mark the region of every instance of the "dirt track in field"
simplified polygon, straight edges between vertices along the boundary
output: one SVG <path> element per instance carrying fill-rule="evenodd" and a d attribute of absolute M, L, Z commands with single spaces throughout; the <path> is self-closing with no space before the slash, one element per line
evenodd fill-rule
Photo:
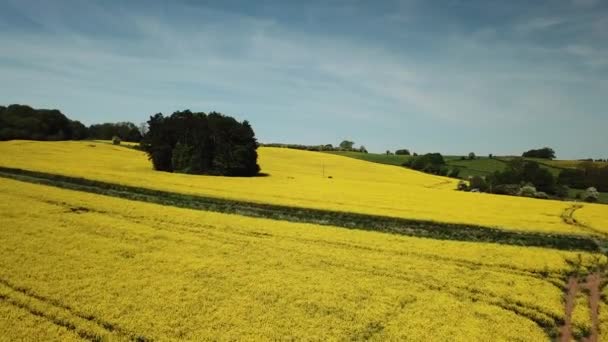
<path fill-rule="evenodd" d="M 564 323 L 560 330 L 560 334 L 559 341 L 566 342 L 573 341 L 572 314 L 575 308 L 576 302 L 576 296 L 579 291 L 585 291 L 588 295 L 588 303 L 590 311 L 591 329 L 589 336 L 582 339 L 582 341 L 595 342 L 599 341 L 599 310 L 601 282 L 601 275 L 598 273 L 592 273 L 581 279 L 575 276 L 571 276 L 568 281 L 565 293 L 565 308 Z"/>

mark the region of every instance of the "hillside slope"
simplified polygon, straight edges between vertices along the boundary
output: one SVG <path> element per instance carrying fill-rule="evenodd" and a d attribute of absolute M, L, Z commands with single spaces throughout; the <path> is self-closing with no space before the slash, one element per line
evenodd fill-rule
<path fill-rule="evenodd" d="M 585 266 L 594 259 L 592 255 L 538 248 L 423 239 L 190 210 L 125 200 L 4 179 L 0 179 L 0 226 L 11 229 L 0 229 L 0 311 L 5 319 L 0 320 L 0 329 L 9 340 L 40 338 L 102 340 L 275 340 L 289 336 L 296 339 L 341 340 L 426 340 L 430 335 L 439 340 L 545 340 L 556 333 L 565 316 L 562 299 L 564 280 L 574 261 L 581 259 Z M 583 329 L 591 323 L 588 315 L 575 323 L 575 330 Z"/>
<path fill-rule="evenodd" d="M 581 228 L 564 222 L 561 215 L 571 204 L 564 202 L 460 192 L 455 191 L 455 180 L 386 165 L 375 164 L 330 154 L 275 148 L 259 148 L 259 163 L 267 176 L 248 178 L 233 178 L 176 174 L 153 171 L 144 153 L 124 147 L 88 142 L 46 142 L 12 141 L 0 143 L 0 166 L 55 173 L 142 187 L 176 192 L 283 205 L 344 211 L 445 222 L 473 224 L 519 230 L 547 232 L 581 233 Z"/>

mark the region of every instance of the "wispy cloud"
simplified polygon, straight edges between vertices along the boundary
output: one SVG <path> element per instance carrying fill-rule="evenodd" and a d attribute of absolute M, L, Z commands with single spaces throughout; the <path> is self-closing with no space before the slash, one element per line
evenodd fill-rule
<path fill-rule="evenodd" d="M 594 129 L 602 119 L 599 92 L 606 89 L 605 47 L 574 39 L 602 24 L 601 18 L 594 16 L 592 21 L 581 22 L 580 16 L 549 15 L 540 17 L 524 14 L 494 27 L 469 23 L 461 30 L 457 20 L 427 31 L 414 20 L 421 8 L 409 2 L 406 7 L 393 6 L 394 11 L 376 9 L 378 17 L 361 17 L 366 9 L 312 4 L 306 11 L 310 17 L 301 26 L 289 24 L 293 19 L 214 7 L 174 3 L 168 9 L 160 2 L 136 9 L 133 4 L 108 6 L 103 2 L 73 2 L 67 4 L 13 2 L 11 6 L 42 30 L 13 24 L 10 30 L 0 31 L 0 71 L 6 84 L 0 93 L 0 102 L 22 102 L 44 107 L 57 107 L 89 123 L 108 120 L 144 120 L 146 115 L 189 107 L 195 110 L 218 110 L 251 120 L 261 139 L 268 141 L 290 140 L 305 143 L 333 142 L 347 136 L 363 141 L 368 148 L 379 150 L 405 145 L 429 150 L 455 134 L 453 130 L 475 130 L 474 140 L 449 145 L 453 153 L 481 145 L 483 141 L 518 130 L 538 137 L 538 144 L 554 143 L 567 151 L 568 141 L 554 138 L 555 126 L 542 127 L 546 122 L 578 120 L 580 125 Z M 335 25 L 357 26 L 366 19 L 369 30 L 377 30 L 377 40 L 363 35 L 345 35 L 341 29 L 321 30 L 308 27 L 324 13 L 336 15 Z M 603 138 L 580 144 L 588 148 L 608 142 Z M 404 25 L 417 33 L 401 35 L 399 29 Z M 568 32 L 567 36 L 556 39 L 553 31 Z M 504 146 L 506 153 L 519 146 Z M 496 126 L 505 128 L 505 132 L 494 132 Z M 387 17 L 399 19 L 388 22 L 382 20 Z"/>

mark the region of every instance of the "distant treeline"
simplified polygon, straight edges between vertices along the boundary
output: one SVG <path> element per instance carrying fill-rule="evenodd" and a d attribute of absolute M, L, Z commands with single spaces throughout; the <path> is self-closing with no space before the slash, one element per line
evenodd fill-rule
<path fill-rule="evenodd" d="M 448 168 L 445 161 L 443 157 L 440 153 L 428 153 L 421 155 L 416 155 L 409 159 L 405 161 L 402 165 L 409 168 L 416 170 L 421 171 L 432 174 L 443 176 L 447 176 L 455 178 L 458 178 L 460 172 L 460 168 Z"/>
<path fill-rule="evenodd" d="M 583 189 L 590 187 L 594 187 L 601 192 L 608 192 L 608 165 L 601 166 L 599 164 L 588 161 L 586 161 L 579 164 L 576 169 L 563 169 L 560 173 L 557 179 L 558 183 L 566 185 L 572 188 Z"/>
<path fill-rule="evenodd" d="M 555 152 L 552 148 L 548 147 L 542 147 L 544 148 L 536 149 L 532 149 L 523 153 L 521 157 L 532 158 L 550 159 L 549 160 L 555 159 Z"/>
<path fill-rule="evenodd" d="M 349 151 L 366 153 L 368 152 L 364 146 L 361 146 L 357 148 L 354 147 L 354 142 L 346 140 L 341 142 L 339 146 L 333 146 L 332 144 L 310 145 L 295 144 L 273 143 L 261 143 L 260 146 L 267 147 L 274 147 L 294 149 L 300 150 L 313 151 Z"/>
<path fill-rule="evenodd" d="M 87 127 L 79 121 L 71 120 L 59 110 L 53 109 L 35 109 L 29 106 L 25 105 L 14 104 L 7 107 L 0 106 L 0 140 L 12 140 L 16 139 L 49 141 L 95 139 L 102 140 L 110 140 L 117 136 L 123 141 L 139 142 L 142 137 L 142 133 L 134 123 L 126 122 L 95 124 Z"/>
<path fill-rule="evenodd" d="M 551 172 L 536 161 L 520 157 L 505 162 L 505 169 L 501 171 L 496 171 L 484 177 L 476 176 L 470 178 L 468 183 L 462 182 L 458 185 L 459 190 L 493 193 L 497 194 L 527 196 L 541 198 L 566 198 L 569 194 L 569 188 L 584 189 L 596 189 L 603 192 L 608 191 L 608 166 L 600 166 L 596 163 L 590 162 L 583 162 L 576 169 L 563 168 L 556 178 Z M 404 162 L 403 166 L 428 173 L 457 178 L 460 170 L 456 167 L 450 169 L 440 153 L 428 153 L 423 155 L 415 156 Z M 583 199 L 594 202 L 598 198 L 589 197 Z"/>
<path fill-rule="evenodd" d="M 134 124 L 130 122 L 120 122 L 114 123 L 93 124 L 88 129 L 88 134 L 90 139 L 105 140 L 111 140 L 115 137 L 117 137 L 124 141 L 135 142 L 140 142 L 142 138 L 142 129 L 139 128 Z"/>
<path fill-rule="evenodd" d="M 62 140 L 79 140 L 88 138 L 88 129 L 81 122 L 70 120 L 58 110 L 34 109 L 28 106 L 15 104 L 7 107 L 0 106 L 0 140 L 11 140 L 15 139 L 36 140 L 49 140 L 53 141 Z"/>
<path fill-rule="evenodd" d="M 338 147 L 334 147 L 332 144 L 320 145 L 309 145 L 293 144 L 271 143 L 260 143 L 260 146 L 267 147 L 272 147 L 285 148 L 302 150 L 311 151 L 338 151 L 342 150 Z"/>
<path fill-rule="evenodd" d="M 247 121 L 239 122 L 235 119 L 216 112 L 206 113 L 196 113 L 186 110 L 175 112 L 171 115 L 166 117 L 161 113 L 152 116 L 148 122 L 148 131 L 141 142 L 141 146 L 148 154 L 156 170 L 162 171 L 231 176 L 252 176 L 257 175 L 260 169 L 257 163 L 257 143 L 253 129 Z"/>

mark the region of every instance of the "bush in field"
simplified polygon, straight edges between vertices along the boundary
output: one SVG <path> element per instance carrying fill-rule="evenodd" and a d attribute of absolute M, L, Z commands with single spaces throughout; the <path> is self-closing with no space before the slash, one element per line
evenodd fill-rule
<path fill-rule="evenodd" d="M 548 193 L 547 195 L 545 192 L 539 191 L 534 194 L 534 197 L 540 199 L 549 199 Z"/>
<path fill-rule="evenodd" d="M 460 173 L 460 169 L 458 168 L 453 168 L 449 171 L 448 176 L 449 177 L 454 178 L 458 178 L 458 177 Z"/>
<path fill-rule="evenodd" d="M 555 196 L 562 199 L 568 197 L 569 193 L 569 186 L 559 184 L 555 186 Z"/>
<path fill-rule="evenodd" d="M 582 196 L 582 199 L 586 202 L 597 202 L 599 199 L 599 193 L 595 187 L 590 187 L 586 189 Z"/>
<path fill-rule="evenodd" d="M 410 155 L 410 151 L 407 149 L 399 149 L 395 151 L 395 154 L 398 155 L 408 155 L 408 156 Z"/>
<path fill-rule="evenodd" d="M 531 185 L 526 185 L 522 187 L 519 192 L 518 195 L 526 197 L 535 197 L 537 192 L 535 187 Z"/>
<path fill-rule="evenodd" d="M 519 193 L 521 189 L 520 185 L 516 184 L 499 184 L 492 187 L 492 193 L 498 194 L 515 196 Z"/>
<path fill-rule="evenodd" d="M 470 152 L 468 155 L 468 159 L 471 160 L 477 159 L 476 158 L 476 156 L 474 152 Z"/>
<path fill-rule="evenodd" d="M 113 136 L 112 139 L 112 143 L 115 145 L 120 145 L 121 141 L 121 138 L 117 136 Z"/>
<path fill-rule="evenodd" d="M 486 181 L 483 177 L 479 176 L 473 176 L 470 180 L 470 188 L 473 189 L 477 189 L 482 192 L 487 190 L 488 189 L 488 185 Z"/>
<path fill-rule="evenodd" d="M 468 185 L 464 180 L 460 180 L 457 185 L 457 190 L 462 191 L 467 191 L 469 190 L 469 186 Z"/>

